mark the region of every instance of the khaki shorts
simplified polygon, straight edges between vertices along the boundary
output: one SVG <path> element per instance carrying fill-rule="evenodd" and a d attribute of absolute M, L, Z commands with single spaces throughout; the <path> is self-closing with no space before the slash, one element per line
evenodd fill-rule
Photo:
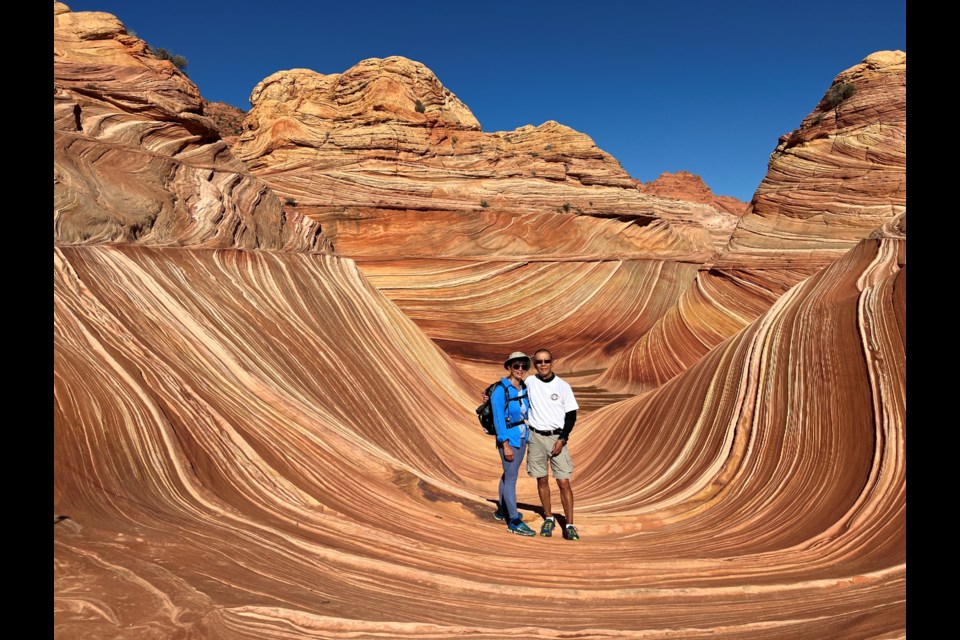
<path fill-rule="evenodd" d="M 529 476 L 536 478 L 548 476 L 548 462 L 554 478 L 558 480 L 570 478 L 573 471 L 573 465 L 568 446 L 564 446 L 560 454 L 552 458 L 549 457 L 553 447 L 559 436 L 555 435 L 549 436 L 542 435 L 530 428 L 529 442 L 527 449 L 527 472 Z"/>

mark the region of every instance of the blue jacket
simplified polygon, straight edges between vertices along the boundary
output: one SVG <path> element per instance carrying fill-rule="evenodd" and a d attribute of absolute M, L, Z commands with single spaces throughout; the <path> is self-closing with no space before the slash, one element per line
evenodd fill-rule
<path fill-rule="evenodd" d="M 523 424 L 508 428 L 507 423 L 521 422 L 526 419 L 529 408 L 525 384 L 518 391 L 507 377 L 501 379 L 502 385 L 495 386 L 492 392 L 490 402 L 493 414 L 493 419 L 496 430 L 496 438 L 498 443 L 506 441 L 513 447 L 520 447 L 522 442 L 528 439 L 527 427 Z M 522 396 L 520 400 L 510 401 L 505 410 L 505 404 L 506 400 L 504 386 L 512 399 Z"/>

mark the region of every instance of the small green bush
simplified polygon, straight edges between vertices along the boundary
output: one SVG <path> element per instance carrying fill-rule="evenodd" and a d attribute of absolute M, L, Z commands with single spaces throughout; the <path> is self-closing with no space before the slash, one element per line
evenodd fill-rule
<path fill-rule="evenodd" d="M 485 200 L 482 200 L 480 204 L 481 207 L 485 208 L 489 207 L 489 203 Z"/>
<path fill-rule="evenodd" d="M 855 86 L 849 83 L 843 82 L 830 88 L 826 95 L 826 101 L 830 108 L 834 108 L 850 97 L 855 93 Z"/>
<path fill-rule="evenodd" d="M 182 71 L 188 66 L 188 60 L 184 57 L 182 55 L 176 54 L 164 48 L 159 48 L 149 47 L 150 52 L 159 59 L 171 61 L 176 67 Z"/>
<path fill-rule="evenodd" d="M 294 198 L 290 197 L 286 197 L 285 200 L 285 204 L 292 207 L 296 207 L 297 206 L 297 202 Z"/>
<path fill-rule="evenodd" d="M 562 206 L 563 211 L 565 212 L 569 212 L 571 205 L 570 206 L 569 202 L 565 202 Z"/>
<path fill-rule="evenodd" d="M 417 99 L 415 105 L 415 109 L 417 113 L 424 113 L 425 111 L 425 106 L 424 104 L 421 100 Z"/>

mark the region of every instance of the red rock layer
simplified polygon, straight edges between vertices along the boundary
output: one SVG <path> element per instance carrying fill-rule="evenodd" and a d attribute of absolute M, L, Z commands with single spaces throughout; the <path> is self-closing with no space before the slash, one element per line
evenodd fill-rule
<path fill-rule="evenodd" d="M 203 114 L 211 120 L 223 140 L 228 144 L 234 143 L 242 132 L 242 124 L 246 113 L 237 107 L 221 102 L 212 102 L 203 100 L 202 107 Z"/>
<path fill-rule="evenodd" d="M 636 181 L 639 190 L 644 193 L 711 205 L 720 210 L 725 211 L 737 217 L 732 220 L 734 226 L 739 217 L 746 212 L 748 204 L 730 196 L 716 196 L 703 181 L 701 177 L 686 171 L 679 171 L 675 173 L 664 172 L 657 179 L 647 183 Z"/>
<path fill-rule="evenodd" d="M 210 120 L 200 114 L 202 102 L 196 87 L 169 61 L 156 59 L 143 41 L 131 35 L 113 15 L 95 12 L 72 13 L 65 4 L 54 2 L 54 239 L 57 244 L 124 242 L 151 245 L 263 248 L 321 251 L 326 247 L 318 224 L 292 212 L 284 212 L 278 197 L 236 160 Z"/>

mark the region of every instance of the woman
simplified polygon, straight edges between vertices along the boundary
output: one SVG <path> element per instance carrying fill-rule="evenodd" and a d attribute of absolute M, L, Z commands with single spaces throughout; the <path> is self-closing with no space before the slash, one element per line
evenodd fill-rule
<path fill-rule="evenodd" d="M 503 364 L 508 373 L 494 388 L 490 401 L 496 433 L 497 446 L 503 469 L 503 473 L 499 485 L 499 497 L 497 510 L 494 515 L 497 520 L 507 520 L 508 530 L 519 535 L 532 536 L 536 533 L 523 522 L 517 508 L 516 487 L 519 472 L 526 450 L 528 438 L 528 431 L 525 422 L 529 408 L 525 386 L 523 379 L 531 365 L 530 358 L 521 352 L 512 352 Z"/>

